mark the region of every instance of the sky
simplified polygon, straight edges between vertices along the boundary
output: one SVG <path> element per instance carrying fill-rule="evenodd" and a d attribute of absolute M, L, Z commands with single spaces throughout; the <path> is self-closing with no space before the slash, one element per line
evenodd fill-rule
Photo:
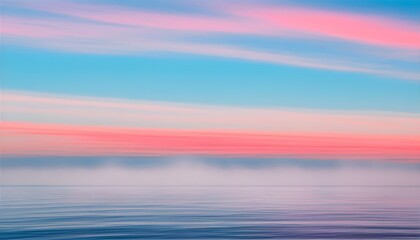
<path fill-rule="evenodd" d="M 316 184 L 327 185 L 420 185 L 420 2 L 415 0 L 318 0 L 275 1 L 269 0 L 216 0 L 212 1 L 186 0 L 127 1 L 105 0 L 80 1 L 74 0 L 4 0 L 0 2 L 1 13 L 1 73 L 1 185 L 50 184 L 169 185 L 173 184 L 260 185 Z"/>

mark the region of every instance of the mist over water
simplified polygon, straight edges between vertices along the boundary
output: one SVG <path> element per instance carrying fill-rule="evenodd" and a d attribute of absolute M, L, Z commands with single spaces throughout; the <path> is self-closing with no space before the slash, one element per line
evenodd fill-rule
<path fill-rule="evenodd" d="M 325 239 L 418 239 L 420 235 L 420 187 L 391 186 L 367 186 L 236 186 L 55 186 L 2 186 L 1 191 L 1 199 L 0 234 L 3 239 L 133 239 Z"/>
<path fill-rule="evenodd" d="M 248 186 L 261 185 L 290 185 L 321 186 L 330 185 L 397 186 L 420 186 L 420 163 L 399 163 L 372 161 L 305 160 L 301 159 L 229 158 L 180 157 L 176 158 L 160 157 L 149 158 L 143 157 L 94 157 L 50 157 L 48 158 L 2 158 L 1 166 L 0 182 L 4 185 L 172 185 L 244 185 Z"/>

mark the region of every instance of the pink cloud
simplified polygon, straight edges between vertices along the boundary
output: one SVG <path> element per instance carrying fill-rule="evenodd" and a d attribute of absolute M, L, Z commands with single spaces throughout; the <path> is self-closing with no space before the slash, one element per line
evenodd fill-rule
<path fill-rule="evenodd" d="M 95 125 L 146 128 L 190 129 L 203 130 L 244 131 L 242 130 L 286 133 L 343 134 L 406 135 L 420 135 L 420 119 L 418 114 L 410 114 L 386 112 L 348 111 L 328 111 L 304 109 L 258 108 L 209 105 L 201 104 L 185 104 L 169 102 L 162 102 L 100 98 L 54 95 L 26 92 L 5 91 L 1 92 L 3 120 L 8 121 L 28 121 L 50 123 L 58 123 L 74 125 Z"/>
<path fill-rule="evenodd" d="M 2 140 L 2 154 L 14 156 L 33 155 L 37 156 L 41 155 L 64 156 L 72 155 L 81 156 L 103 155 L 120 156 L 145 155 L 207 155 L 230 156 L 245 156 L 307 158 L 316 159 L 366 159 L 420 162 L 420 136 L 385 136 L 345 134 L 274 134 L 254 132 L 204 131 L 153 129 L 121 128 L 113 127 L 100 127 L 48 124 L 39 124 L 19 122 L 5 122 L 1 124 Z"/>
<path fill-rule="evenodd" d="M 265 31 L 265 34 L 271 34 L 272 30 L 258 23 L 250 22 L 245 19 L 227 15 L 223 16 L 209 16 L 194 14 L 181 14 L 147 11 L 139 9 L 135 10 L 121 7 L 89 4 L 82 4 L 66 1 L 60 2 L 51 2 L 47 4 L 33 4 L 28 2 L 24 3 L 12 3 L 12 5 L 45 11 L 85 19 L 93 20 L 99 22 L 124 26 L 131 26 L 143 28 L 192 32 L 205 33 L 223 33 L 260 34 Z"/>
<path fill-rule="evenodd" d="M 255 6 L 231 7 L 230 13 L 263 22 L 279 29 L 287 29 L 304 33 L 337 38 L 345 40 L 368 44 L 392 47 L 420 49 L 420 32 L 415 23 L 404 22 L 390 18 L 350 13 L 302 8 L 284 7 L 276 7 L 260 6 Z"/>
<path fill-rule="evenodd" d="M 174 14 L 139 11 L 127 9 L 65 2 L 36 5 L 26 2 L 14 4 L 53 12 L 79 18 L 78 20 L 31 18 L 6 15 L 2 17 L 2 26 L 0 32 L 5 42 L 27 45 L 64 51 L 100 54 L 141 54 L 147 52 L 168 52 L 183 53 L 237 59 L 275 64 L 336 71 L 351 72 L 385 76 L 418 81 L 420 77 L 419 73 L 413 71 L 399 70 L 388 66 L 367 64 L 360 62 L 304 56 L 296 54 L 278 53 L 228 45 L 199 43 L 188 38 L 197 33 L 206 35 L 217 33 L 271 35 L 295 34 L 295 36 L 302 36 L 310 34 L 334 36 L 334 31 L 329 29 L 330 25 L 325 26 L 326 30 L 315 31 L 310 29 L 311 25 L 318 22 L 321 26 L 321 20 L 317 21 L 321 14 L 314 10 L 288 9 L 273 9 L 267 10 L 260 7 L 255 7 L 256 11 L 251 11 L 247 7 L 235 8 L 227 6 L 224 10 L 231 13 L 223 16 L 213 17 L 198 15 Z M 416 39 L 417 32 L 403 30 L 407 27 L 391 28 L 383 33 L 394 36 L 407 36 L 400 39 Z M 285 14 L 295 12 L 304 19 L 303 15 L 314 16 L 315 20 L 305 25 L 305 21 L 292 21 L 294 14 Z M 388 36 L 383 36 L 379 33 L 371 33 L 376 35 L 368 39 L 381 39 L 388 42 Z M 338 18 L 335 22 L 340 22 L 337 13 L 324 13 L 329 18 Z M 369 27 L 356 17 L 355 23 L 349 20 L 353 25 L 362 24 Z M 404 35 L 394 31 L 409 31 Z M 275 16 L 286 19 L 275 20 Z M 360 34 L 356 36 L 371 36 L 364 34 Z M 354 19 L 346 15 L 345 19 Z M 396 46 L 398 41 L 392 40 Z M 285 11 L 277 13 L 272 11 Z M 91 22 L 86 20 L 96 20 Z"/>
<path fill-rule="evenodd" d="M 109 38 L 116 35 L 124 35 L 131 29 L 128 27 L 103 26 L 96 24 L 85 23 L 77 21 L 70 21 L 58 19 L 52 19 L 32 18 L 30 17 L 26 18 L 14 16 L 2 16 L 2 28 L 0 29 L 0 33 L 5 36 L 29 37 L 34 38 L 58 39 L 60 38 L 64 39 L 82 37 L 82 36 L 86 39 L 91 39 L 104 37 Z M 138 34 L 143 33 L 142 31 L 138 30 Z"/>
<path fill-rule="evenodd" d="M 302 37 L 306 35 L 330 37 L 367 44 L 391 47 L 420 49 L 420 32 L 415 23 L 403 21 L 387 17 L 307 8 L 299 8 L 288 6 L 272 6 L 261 4 L 250 5 L 244 4 L 240 5 L 224 4 L 216 8 L 221 15 L 215 16 L 210 16 L 194 14 L 170 13 L 163 13 L 129 9 L 115 6 L 102 6 L 87 4 L 81 4 L 69 2 L 52 3 L 43 5 L 27 3 L 19 5 L 22 6 L 100 22 L 131 26 L 201 33 L 218 33 L 272 35 L 289 35 Z"/>
<path fill-rule="evenodd" d="M 301 56 L 292 54 L 274 53 L 227 45 L 194 43 L 170 35 L 163 38 L 162 33 L 152 32 L 145 29 L 139 30 L 128 27 L 104 26 L 92 24 L 86 24 L 63 22 L 59 21 L 55 22 L 44 20 L 33 20 L 3 17 L 4 22 L 0 32 L 5 41 L 20 44 L 63 51 L 99 54 L 140 54 L 148 52 L 168 52 L 183 53 L 217 57 L 238 59 L 275 64 L 336 71 L 361 73 L 391 77 L 402 79 L 418 81 L 420 77 L 419 73 L 411 71 L 403 71 L 383 66 L 368 66 L 357 62 L 335 61 Z"/>

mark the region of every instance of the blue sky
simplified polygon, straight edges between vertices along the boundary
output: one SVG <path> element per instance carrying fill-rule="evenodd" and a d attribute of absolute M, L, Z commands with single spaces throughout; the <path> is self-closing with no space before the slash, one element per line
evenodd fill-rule
<path fill-rule="evenodd" d="M 33 178 L 41 181 L 39 167 L 49 169 L 56 168 L 118 165 L 125 167 L 134 159 L 140 167 L 147 166 L 150 159 L 156 159 L 158 168 L 186 166 L 194 173 L 196 164 L 207 169 L 241 166 L 256 171 L 274 166 L 282 171 L 289 168 L 325 169 L 364 169 L 363 176 L 369 177 L 369 169 L 378 169 L 378 179 L 385 179 L 405 171 L 408 166 L 418 170 L 420 146 L 416 143 L 420 135 L 420 30 L 420 1 L 400 0 L 343 1 L 339 0 L 257 1 L 218 0 L 214 1 L 182 0 L 133 1 L 97 0 L 87 2 L 74 0 L 6 1 L 1 2 L 1 89 L 4 139 L 6 182 L 13 183 L 24 171 L 33 171 Z M 145 141 L 154 130 L 162 146 Z M 403 183 L 412 183 L 419 178 L 410 177 Z M 61 159 L 62 164 L 51 163 L 51 159 Z M 341 164 L 366 160 L 363 164 Z M 165 158 L 176 158 L 167 165 Z M 239 139 L 232 138 L 232 133 L 241 135 Z M 268 140 L 260 140 L 262 133 Z M 174 141 L 174 135 L 183 140 Z M 184 157 L 189 161 L 177 161 Z"/>
<path fill-rule="evenodd" d="M 420 85 L 413 81 L 402 81 L 390 78 L 366 75 L 355 73 L 353 74 L 258 63 L 246 61 L 187 55 L 155 56 L 127 56 L 87 55 L 46 51 L 35 49 L 8 47 L 3 52 L 4 79 L 3 87 L 8 89 L 91 96 L 170 101 L 179 102 L 191 102 L 248 106 L 293 107 L 307 108 L 363 110 L 376 110 L 410 112 L 419 113 L 420 107 Z"/>

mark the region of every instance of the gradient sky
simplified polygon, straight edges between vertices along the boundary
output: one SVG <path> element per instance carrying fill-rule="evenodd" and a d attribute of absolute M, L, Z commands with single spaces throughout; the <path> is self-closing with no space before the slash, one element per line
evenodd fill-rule
<path fill-rule="evenodd" d="M 357 177 L 363 184 L 420 184 L 420 131 L 420 2 L 415 0 L 382 0 L 358 1 L 324 0 L 317 1 L 187 0 L 127 1 L 105 0 L 81 1 L 72 0 L 54 1 L 1 0 L 1 84 L 2 184 L 111 183 L 106 176 L 120 176 L 118 183 L 167 184 L 178 178 L 182 184 L 190 183 L 193 176 L 207 176 L 200 183 L 246 184 L 333 183 L 354 184 Z M 143 174 L 132 173 L 132 167 Z"/>

